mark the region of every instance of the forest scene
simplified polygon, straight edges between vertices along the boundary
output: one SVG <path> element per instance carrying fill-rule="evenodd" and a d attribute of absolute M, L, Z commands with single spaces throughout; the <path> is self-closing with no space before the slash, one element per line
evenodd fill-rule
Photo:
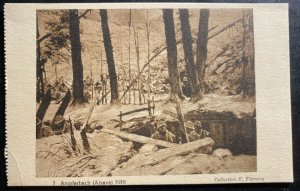
<path fill-rule="evenodd" d="M 36 177 L 126 176 L 159 175 L 209 174 L 245 172 L 256 172 L 257 168 L 255 78 L 253 9 L 139 9 L 37 10 L 36 15 Z"/>

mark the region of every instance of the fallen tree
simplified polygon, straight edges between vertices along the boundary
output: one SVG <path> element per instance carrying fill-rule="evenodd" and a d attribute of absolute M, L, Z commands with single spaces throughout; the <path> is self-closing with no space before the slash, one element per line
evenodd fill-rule
<path fill-rule="evenodd" d="M 211 138 L 206 138 L 184 144 L 178 145 L 174 147 L 159 150 L 155 152 L 151 153 L 140 153 L 136 155 L 111 172 L 113 176 L 121 176 L 130 174 L 131 175 L 162 175 L 176 167 L 179 163 L 175 162 L 174 157 L 183 157 L 193 152 L 202 153 L 204 154 L 211 153 L 214 142 Z"/>
<path fill-rule="evenodd" d="M 206 153 L 204 154 L 206 154 L 211 152 L 214 144 L 214 140 L 208 137 L 203 139 L 202 139 L 184 144 L 179 145 L 175 147 L 164 149 L 162 149 L 154 153 L 153 155 L 149 156 L 148 155 L 148 160 L 144 160 L 144 165 L 154 165 L 164 160 L 173 156 L 180 155 L 186 155 L 192 152 Z"/>
<path fill-rule="evenodd" d="M 164 148 L 168 148 L 177 146 L 177 144 L 164 141 L 160 140 L 152 139 L 154 138 L 149 138 L 147 137 L 134 134 L 131 134 L 114 130 L 108 129 L 101 129 L 100 131 L 104 133 L 112 134 L 120 137 L 127 140 L 144 144 L 151 144 L 159 146 Z"/>

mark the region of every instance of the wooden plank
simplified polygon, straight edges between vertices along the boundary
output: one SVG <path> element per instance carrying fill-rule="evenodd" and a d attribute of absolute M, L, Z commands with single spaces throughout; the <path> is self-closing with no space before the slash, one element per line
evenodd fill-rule
<path fill-rule="evenodd" d="M 145 144 L 153 144 L 161 147 L 168 148 L 173 147 L 179 145 L 177 144 L 168 142 L 160 140 L 152 139 L 154 138 L 149 138 L 147 137 L 134 134 L 131 134 L 114 130 L 108 129 L 101 129 L 100 131 L 104 133 L 113 134 L 118 136 L 124 139 L 130 140 L 131 141 L 140 143 Z"/>
<path fill-rule="evenodd" d="M 149 110 L 148 106 L 147 108 L 142 108 L 134 110 L 128 112 L 122 113 L 122 116 L 128 115 L 134 113 L 144 111 L 148 111 Z M 121 115 L 120 113 L 119 117 Z"/>

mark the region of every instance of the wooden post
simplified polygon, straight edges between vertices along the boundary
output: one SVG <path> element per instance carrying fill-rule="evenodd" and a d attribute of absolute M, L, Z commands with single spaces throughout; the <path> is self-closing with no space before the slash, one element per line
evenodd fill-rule
<path fill-rule="evenodd" d="M 153 108 L 152 114 L 154 115 L 155 104 L 154 100 L 154 96 L 152 96 L 152 104 L 153 102 L 152 110 Z"/>
<path fill-rule="evenodd" d="M 152 116 L 151 112 L 151 108 L 150 99 L 148 99 L 148 108 L 149 116 Z"/>
<path fill-rule="evenodd" d="M 122 111 L 120 111 L 120 130 L 122 130 L 122 126 L 123 122 L 122 117 Z"/>
<path fill-rule="evenodd" d="M 134 82 L 133 87 L 133 94 L 134 104 L 136 104 L 136 96 L 135 92 L 136 88 L 135 85 L 136 87 L 136 82 Z"/>
<path fill-rule="evenodd" d="M 70 129 L 71 143 L 72 150 L 75 152 L 77 151 L 77 144 L 76 140 L 74 136 L 73 126 L 71 118 L 69 116 Z"/>
<path fill-rule="evenodd" d="M 146 25 L 147 33 L 147 46 L 148 44 L 147 48 L 148 46 L 147 53 L 147 59 L 149 63 L 150 57 L 150 37 L 149 24 L 150 26 L 149 22 L 149 18 L 148 11 L 147 9 L 147 21 Z M 150 80 L 151 82 L 150 74 L 150 64 L 148 64 L 148 73 L 147 84 L 148 88 L 147 95 L 147 99 L 150 100 Z"/>
<path fill-rule="evenodd" d="M 91 81 L 92 85 L 91 83 L 92 93 L 92 100 L 94 96 L 94 84 L 93 75 L 92 68 L 91 57 L 90 52 L 88 49 L 89 59 L 90 69 Z"/>

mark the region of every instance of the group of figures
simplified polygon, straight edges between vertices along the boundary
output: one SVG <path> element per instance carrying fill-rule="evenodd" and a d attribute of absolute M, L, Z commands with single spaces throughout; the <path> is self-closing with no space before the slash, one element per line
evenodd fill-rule
<path fill-rule="evenodd" d="M 198 120 L 194 122 L 190 121 L 186 121 L 184 124 L 185 127 L 188 140 L 185 140 L 189 142 L 190 142 L 205 138 L 210 136 L 210 132 L 207 131 L 203 129 L 201 121 L 198 121 Z M 176 137 L 172 132 L 167 129 L 167 126 L 165 122 L 164 121 L 160 121 L 157 123 L 156 130 L 151 136 L 151 138 L 152 138 L 169 142 L 174 143 L 177 141 L 175 140 L 179 140 L 179 144 L 182 144 L 183 142 L 182 137 Z"/>

